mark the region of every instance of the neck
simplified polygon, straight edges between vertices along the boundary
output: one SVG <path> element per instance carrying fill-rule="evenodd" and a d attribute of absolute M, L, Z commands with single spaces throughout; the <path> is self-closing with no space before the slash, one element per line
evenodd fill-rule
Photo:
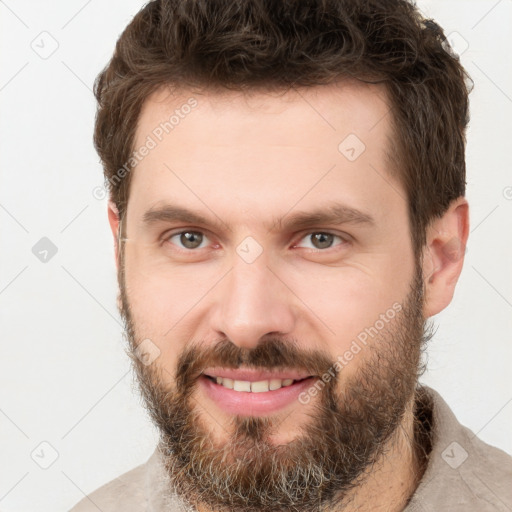
<path fill-rule="evenodd" d="M 362 476 L 360 485 L 354 488 L 342 509 L 329 511 L 334 512 L 399 512 L 403 511 L 421 479 L 424 469 L 423 462 L 418 453 L 415 435 L 414 396 L 407 408 L 404 418 L 394 434 L 385 447 L 379 460 Z"/>

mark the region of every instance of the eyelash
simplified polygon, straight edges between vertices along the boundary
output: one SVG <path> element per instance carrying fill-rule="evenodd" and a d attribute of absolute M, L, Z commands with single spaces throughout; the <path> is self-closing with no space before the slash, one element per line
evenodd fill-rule
<path fill-rule="evenodd" d="M 309 251 L 307 252 L 317 253 L 326 252 L 336 249 L 336 247 L 342 247 L 350 242 L 348 235 L 342 236 L 329 231 L 313 230 L 302 234 L 298 241 L 300 241 L 309 236 L 320 233 L 326 235 L 331 235 L 341 240 L 343 242 L 338 245 L 324 249 L 306 248 L 301 248 Z M 199 252 L 200 248 L 192 249 L 187 249 L 181 248 L 170 242 L 170 239 L 176 236 L 191 232 L 203 234 L 207 237 L 209 236 L 202 231 L 191 229 L 187 229 L 176 232 L 165 234 L 162 238 L 164 244 L 171 244 L 177 251 L 188 254 L 191 254 L 195 252 Z"/>

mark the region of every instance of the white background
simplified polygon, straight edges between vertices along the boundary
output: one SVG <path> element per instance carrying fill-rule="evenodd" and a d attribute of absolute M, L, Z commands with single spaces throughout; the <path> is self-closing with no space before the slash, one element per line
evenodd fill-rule
<path fill-rule="evenodd" d="M 1 266 L 0 281 L 1 342 L 0 363 L 0 511 L 41 512 L 67 510 L 88 492 L 146 460 L 155 447 L 157 436 L 140 404 L 126 354 L 115 303 L 117 290 L 112 240 L 108 229 L 106 200 L 93 197 L 94 188 L 103 185 L 102 170 L 92 145 L 95 103 L 91 90 L 94 78 L 111 56 L 118 35 L 143 3 L 136 0 L 56 0 L 52 1 L 0 0 L 0 170 L 1 176 L 0 199 Z M 435 319 L 439 329 L 429 349 L 429 371 L 422 380 L 441 392 L 458 417 L 484 440 L 512 454 L 512 388 L 510 381 L 512 314 L 512 68 L 510 64 L 512 24 L 512 0 L 466 1 L 431 0 L 417 2 L 424 12 L 439 22 L 448 34 L 456 30 L 470 46 L 460 57 L 476 84 L 471 97 L 471 118 L 467 148 L 468 188 L 472 224 L 465 265 L 452 305 Z M 31 248 L 43 237 L 48 237 L 59 250 L 46 264 L 36 259 Z M 43 39 L 46 52 L 58 43 L 55 53 L 43 60 L 33 49 Z M 59 457 L 47 470 L 39 467 L 30 455 L 41 463 L 51 463 L 52 449 L 40 442 L 49 442 Z"/>

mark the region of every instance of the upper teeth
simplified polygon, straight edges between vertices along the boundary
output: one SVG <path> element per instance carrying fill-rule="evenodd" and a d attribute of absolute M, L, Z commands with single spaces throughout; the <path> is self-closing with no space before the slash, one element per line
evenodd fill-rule
<path fill-rule="evenodd" d="M 225 387 L 236 391 L 253 392 L 266 392 L 270 390 L 276 390 L 289 385 L 293 384 L 293 379 L 275 379 L 259 381 L 255 382 L 235 380 L 227 378 L 215 377 L 216 383 Z"/>

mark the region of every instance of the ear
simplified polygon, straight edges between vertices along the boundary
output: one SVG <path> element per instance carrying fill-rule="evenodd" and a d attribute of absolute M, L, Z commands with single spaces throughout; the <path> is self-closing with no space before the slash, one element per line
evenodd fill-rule
<path fill-rule="evenodd" d="M 117 207 L 113 201 L 109 200 L 108 203 L 108 218 L 110 226 L 114 240 L 115 252 L 116 268 L 119 269 L 119 223 L 120 221 L 119 216 L 119 212 Z"/>
<path fill-rule="evenodd" d="M 433 221 L 427 228 L 427 239 L 422 261 L 425 290 L 425 297 L 423 309 L 424 317 L 427 318 L 437 314 L 447 307 L 452 300 L 456 284 L 462 270 L 469 231 L 469 205 L 464 196 L 452 201 L 448 209 L 442 217 Z"/>

